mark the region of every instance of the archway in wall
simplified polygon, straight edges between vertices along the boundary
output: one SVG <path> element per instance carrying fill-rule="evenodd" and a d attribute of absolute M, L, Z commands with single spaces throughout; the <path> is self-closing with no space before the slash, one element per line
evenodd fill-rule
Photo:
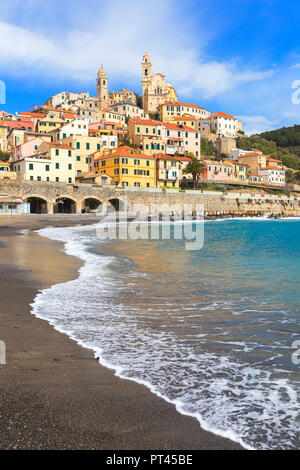
<path fill-rule="evenodd" d="M 111 199 L 108 201 L 112 207 L 113 207 L 115 211 L 119 212 L 123 212 L 125 209 L 125 203 L 121 199 L 115 198 L 113 199 Z M 108 205 L 108 210 L 110 210 L 109 207 Z"/>
<path fill-rule="evenodd" d="M 54 206 L 53 211 L 56 215 L 57 213 L 61 214 L 75 214 L 76 212 L 76 203 L 73 199 L 66 197 L 57 197 Z"/>
<path fill-rule="evenodd" d="M 35 214 L 47 214 L 47 202 L 45 199 L 38 197 L 30 197 L 26 199 L 26 202 L 30 204 L 30 213 Z"/>
<path fill-rule="evenodd" d="M 100 209 L 101 209 L 102 202 L 95 198 L 87 198 L 83 201 L 82 210 L 84 210 L 86 212 L 96 212 Z"/>

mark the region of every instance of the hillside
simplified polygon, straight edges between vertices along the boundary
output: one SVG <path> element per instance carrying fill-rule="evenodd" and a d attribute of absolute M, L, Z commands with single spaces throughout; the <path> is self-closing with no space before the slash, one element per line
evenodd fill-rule
<path fill-rule="evenodd" d="M 281 160 L 285 166 L 296 170 L 300 170 L 300 125 L 296 125 L 292 127 L 283 128 L 259 134 L 255 134 L 249 137 L 245 136 L 237 138 L 237 147 L 248 150 L 255 148 L 260 150 L 265 154 Z"/>

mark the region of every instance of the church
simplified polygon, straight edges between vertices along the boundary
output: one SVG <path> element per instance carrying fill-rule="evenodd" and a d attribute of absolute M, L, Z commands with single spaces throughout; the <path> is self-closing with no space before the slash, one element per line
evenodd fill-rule
<path fill-rule="evenodd" d="M 166 82 L 165 74 L 158 72 L 151 75 L 151 65 L 152 67 L 150 56 L 146 51 L 142 61 L 142 82 L 143 102 L 143 106 L 145 113 L 152 113 L 157 111 L 157 107 L 164 102 L 169 101 L 177 102 L 178 98 L 175 89 L 171 85 Z"/>
<path fill-rule="evenodd" d="M 165 74 L 158 72 L 151 75 L 151 61 L 150 56 L 147 51 L 143 56 L 142 65 L 142 104 L 145 114 L 156 112 L 159 105 L 167 101 L 176 102 L 178 101 L 176 92 L 172 85 L 166 82 Z M 109 93 L 108 88 L 108 81 L 105 69 L 104 69 L 102 65 L 98 72 L 97 79 L 97 97 L 100 108 L 109 106 L 117 101 L 124 100 L 129 100 L 136 104 L 137 102 L 137 95 L 132 91 L 123 89 L 120 93 L 113 92 Z"/>

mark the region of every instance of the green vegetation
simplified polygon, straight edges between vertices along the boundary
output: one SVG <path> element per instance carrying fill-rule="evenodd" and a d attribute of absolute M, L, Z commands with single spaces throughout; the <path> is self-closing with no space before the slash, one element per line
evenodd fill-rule
<path fill-rule="evenodd" d="M 193 180 L 193 185 L 194 189 L 197 189 L 199 180 L 199 175 L 200 175 L 205 172 L 205 167 L 204 163 L 199 160 L 191 153 L 189 155 L 192 159 L 186 166 L 183 171 L 184 174 L 192 174 Z"/>
<path fill-rule="evenodd" d="M 213 143 L 203 136 L 201 136 L 201 155 L 210 156 L 211 158 L 216 157 L 217 157 L 217 150 Z"/>
<path fill-rule="evenodd" d="M 4 161 L 4 162 L 8 161 L 11 157 L 11 153 L 6 151 L 0 150 L 0 161 Z"/>
<path fill-rule="evenodd" d="M 298 170 L 300 170 L 300 125 L 295 125 L 291 127 L 285 127 L 275 130 L 253 135 L 250 137 L 237 137 L 237 148 L 250 149 L 248 150 L 255 148 L 262 151 L 265 154 L 281 160 L 285 166 Z"/>

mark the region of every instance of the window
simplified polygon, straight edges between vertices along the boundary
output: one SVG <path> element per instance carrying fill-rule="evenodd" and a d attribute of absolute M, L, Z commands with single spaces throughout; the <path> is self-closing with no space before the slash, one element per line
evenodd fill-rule
<path fill-rule="evenodd" d="M 59 149 L 55 149 L 55 155 L 58 156 L 59 154 Z"/>
<path fill-rule="evenodd" d="M 39 175 L 37 178 L 37 181 L 41 181 L 41 177 Z"/>
<path fill-rule="evenodd" d="M 119 158 L 115 158 L 114 160 L 114 164 L 119 164 Z"/>
<path fill-rule="evenodd" d="M 48 165 L 46 165 L 45 168 L 46 171 L 50 171 L 50 166 Z"/>
<path fill-rule="evenodd" d="M 126 168 L 122 168 L 122 174 L 128 174 L 128 169 Z"/>
<path fill-rule="evenodd" d="M 79 161 L 81 160 L 81 157 L 80 156 L 76 156 L 76 160 Z"/>
<path fill-rule="evenodd" d="M 55 166 L 56 169 L 59 169 L 59 163 L 56 163 Z"/>
<path fill-rule="evenodd" d="M 87 142 L 86 145 L 86 149 L 89 150 L 90 150 L 90 143 Z"/>
<path fill-rule="evenodd" d="M 90 163 L 89 162 L 89 158 L 87 156 L 86 158 L 85 161 L 86 159 L 86 164 Z"/>
<path fill-rule="evenodd" d="M 139 182 L 135 182 L 134 185 L 136 187 L 140 187 L 140 183 Z"/>
<path fill-rule="evenodd" d="M 68 181 L 69 184 L 72 183 L 72 178 L 70 177 L 69 176 Z"/>
<path fill-rule="evenodd" d="M 46 181 L 49 182 L 50 180 L 50 178 L 48 177 L 46 177 Z"/>
<path fill-rule="evenodd" d="M 128 164 L 128 158 L 122 158 L 122 164 Z"/>
<path fill-rule="evenodd" d="M 101 162 L 102 166 L 106 166 L 106 161 L 103 161 Z"/>
<path fill-rule="evenodd" d="M 71 157 L 72 155 L 71 150 L 68 150 L 68 156 Z"/>
<path fill-rule="evenodd" d="M 100 143 L 98 143 L 97 146 L 97 150 L 100 150 Z"/>
<path fill-rule="evenodd" d="M 59 182 L 59 177 L 56 177 L 56 182 Z"/>
<path fill-rule="evenodd" d="M 76 149 L 80 149 L 80 142 L 76 142 Z"/>
<path fill-rule="evenodd" d="M 146 162 L 146 166 L 150 166 L 150 161 L 148 159 Z"/>
<path fill-rule="evenodd" d="M 72 164 L 68 164 L 68 170 L 72 170 Z"/>
<path fill-rule="evenodd" d="M 33 180 L 33 176 L 30 176 L 30 180 Z"/>
<path fill-rule="evenodd" d="M 33 170 L 34 168 L 33 164 L 31 162 L 29 165 L 29 170 Z"/>

